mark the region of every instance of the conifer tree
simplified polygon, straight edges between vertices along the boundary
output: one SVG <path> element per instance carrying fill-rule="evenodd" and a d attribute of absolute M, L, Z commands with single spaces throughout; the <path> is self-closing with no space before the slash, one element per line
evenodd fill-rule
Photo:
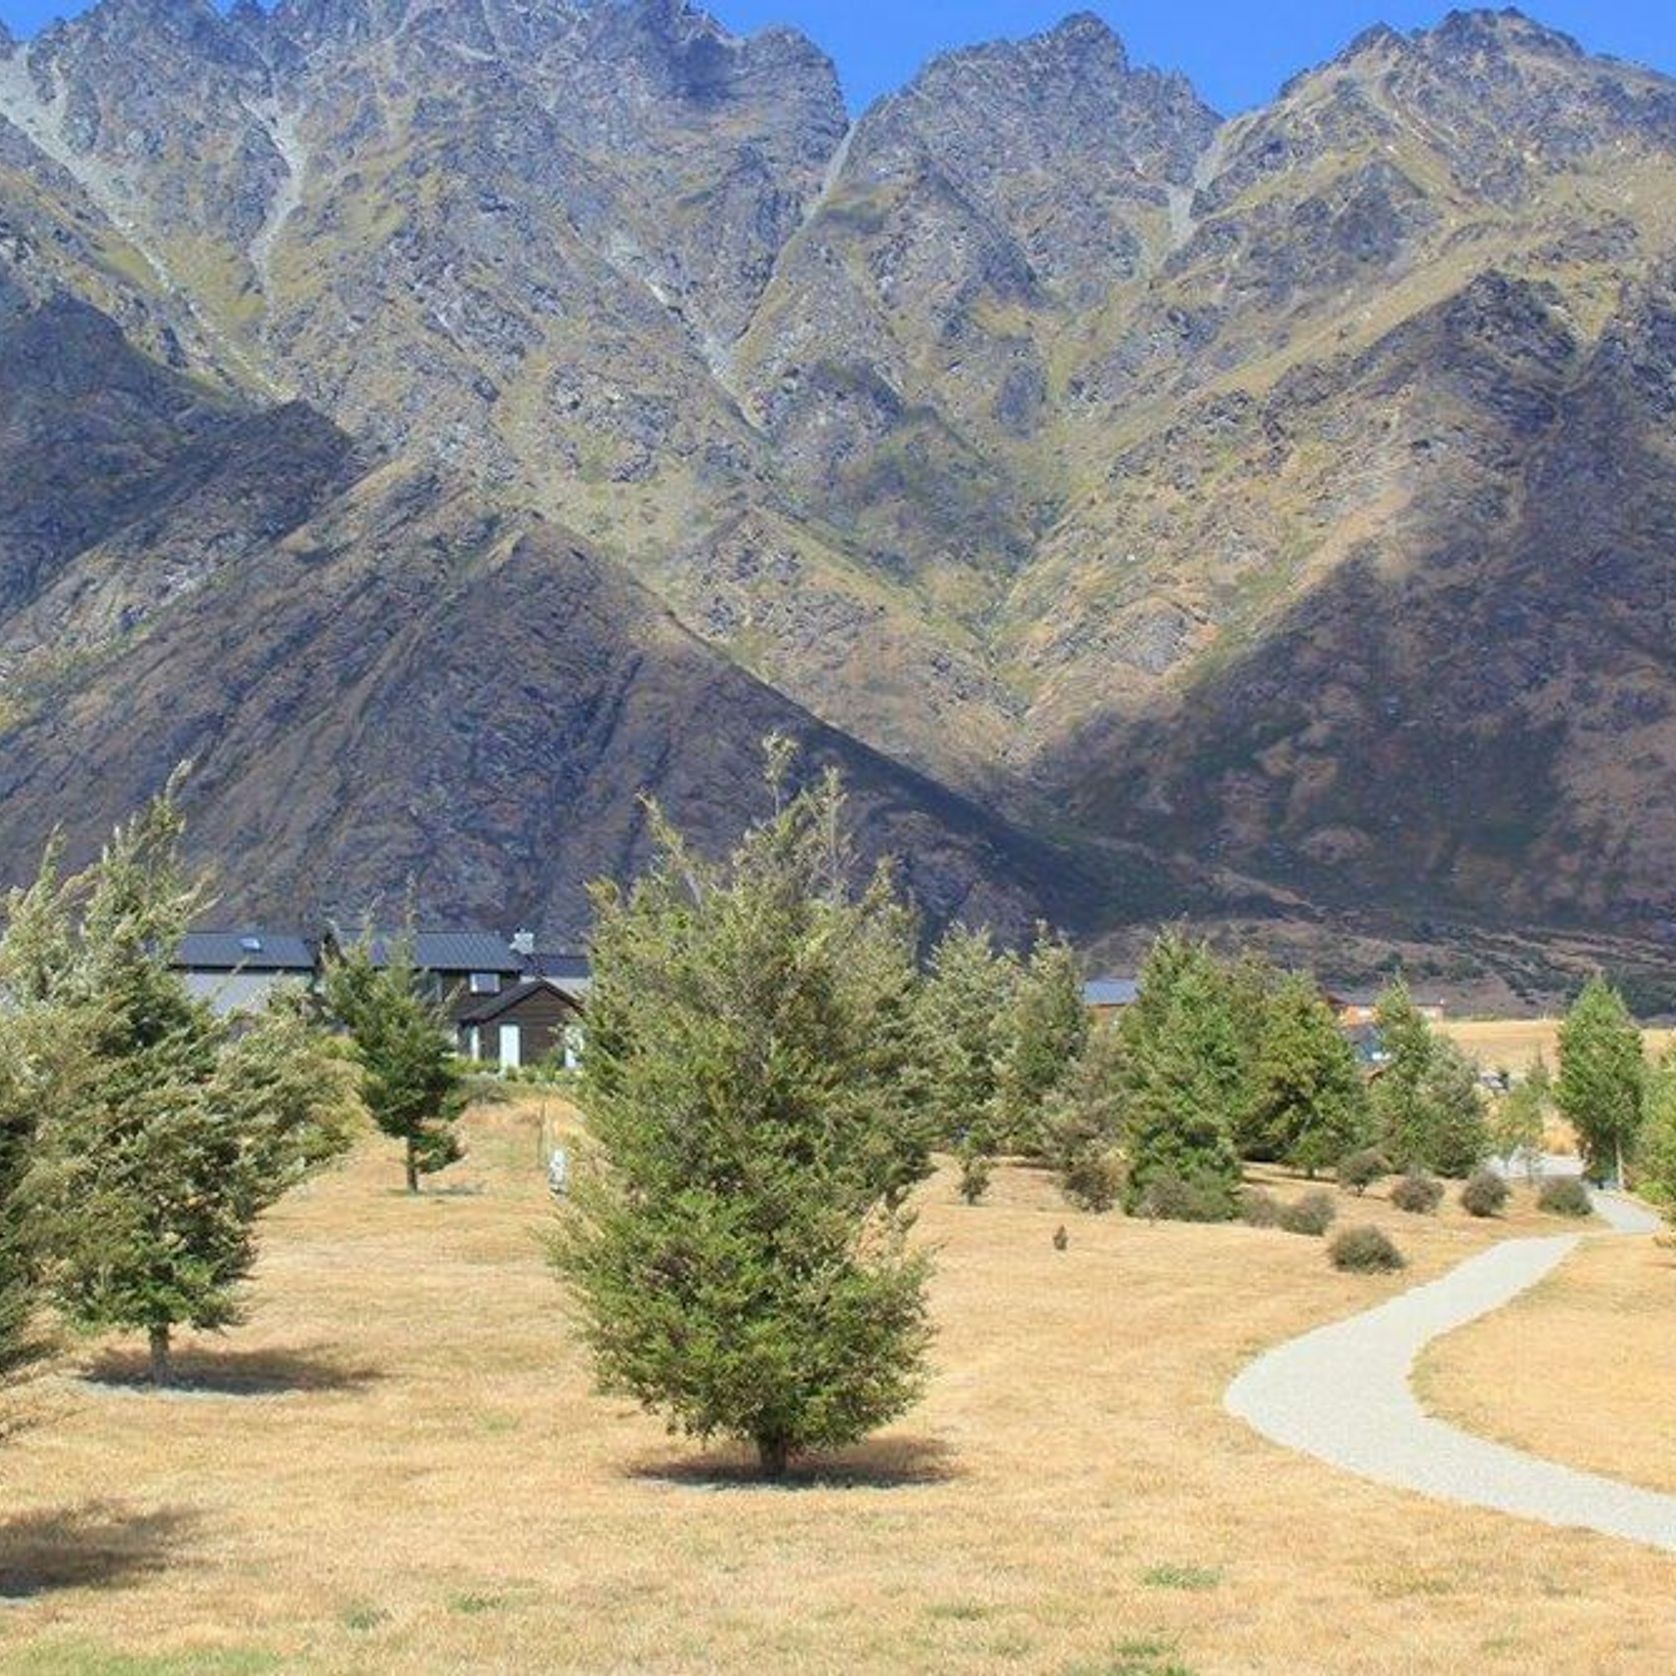
<path fill-rule="evenodd" d="M 1226 977 L 1208 948 L 1173 932 L 1160 937 L 1144 965 L 1138 1001 L 1125 1014 L 1120 1025 L 1121 1080 L 1128 1173 L 1123 1197 L 1131 1213 L 1146 1207 L 1150 1195 L 1178 1185 L 1186 1190 L 1207 1215 L 1232 1216 L 1241 1173 L 1231 1134 L 1244 1087 L 1244 1055 L 1233 1016 Z"/>
<path fill-rule="evenodd" d="M 1586 1173 L 1597 1182 L 1611 1174 L 1622 1184 L 1627 1160 L 1632 1157 L 1641 1124 L 1647 1070 L 1641 1035 L 1619 992 L 1598 974 L 1586 983 L 1559 1030 L 1560 1067 L 1556 1091 L 1558 1108 L 1576 1132 L 1582 1148 Z"/>
<path fill-rule="evenodd" d="M 1522 1166 L 1533 1181 L 1540 1167 L 1547 1121 L 1554 1108 L 1553 1080 L 1545 1059 L 1540 1053 L 1524 1076 L 1508 1090 L 1499 1103 L 1491 1121 L 1491 1137 L 1494 1150 L 1511 1167 Z"/>
<path fill-rule="evenodd" d="M 456 1055 L 449 1017 L 441 1000 L 430 993 L 415 961 L 412 931 L 397 938 L 379 960 L 370 933 L 331 956 L 327 963 L 324 989 L 327 1008 L 346 1031 L 361 1072 L 361 1098 L 380 1131 L 402 1143 L 405 1184 L 409 1193 L 418 1193 L 422 1176 L 440 1172 L 463 1156 L 455 1125 L 466 1106 L 464 1075 Z"/>
<path fill-rule="evenodd" d="M 778 1477 L 795 1454 L 849 1444 L 903 1411 L 919 1393 L 927 1344 L 926 1256 L 908 1249 L 904 1196 L 931 1167 L 917 1029 L 911 1027 L 916 978 L 914 923 L 884 872 L 857 891 L 842 828 L 843 793 L 834 775 L 791 797 L 787 750 L 771 741 L 769 770 L 778 808 L 721 865 L 699 858 L 654 810 L 655 859 L 630 891 L 599 887 L 591 948 L 590 1051 L 582 1072 L 582 1099 L 599 1152 L 582 1167 L 554 1243 L 554 1258 L 580 1316 L 603 1390 L 633 1397 L 691 1435 L 736 1437 L 755 1446 L 765 1476 Z"/>
<path fill-rule="evenodd" d="M 1259 1139 L 1265 1157 L 1278 1159 L 1313 1176 L 1368 1143 L 1371 1120 L 1365 1088 L 1350 1044 L 1311 980 L 1294 976 L 1271 995 L 1253 1071 L 1253 1088 L 1247 1123 L 1248 1132 Z"/>
<path fill-rule="evenodd" d="M 934 947 L 916 1009 L 927 1082 L 927 1111 L 938 1143 L 977 1159 L 992 1157 L 1002 1146 L 1004 1126 L 999 1104 L 1002 1073 L 1012 1039 L 1009 1022 L 1023 975 L 1016 955 L 996 948 L 989 930 L 954 925 Z"/>
<path fill-rule="evenodd" d="M 1399 1170 L 1430 1171 L 1453 1177 L 1468 1177 L 1490 1150 L 1490 1135 L 1475 1065 L 1450 1041 L 1437 1035 L 1415 1004 L 1405 982 L 1399 979 L 1381 997 L 1376 1018 L 1388 1060 L 1373 1086 L 1372 1098 L 1382 1151 Z"/>
<path fill-rule="evenodd" d="M 1018 973 L 1004 1018 L 1005 1036 L 995 1095 L 1001 1144 L 1010 1151 L 1036 1157 L 1044 1153 L 1048 1109 L 1054 1097 L 1073 1072 L 1088 1043 L 1091 1021 L 1083 999 L 1083 985 L 1075 953 L 1064 939 L 1050 934 L 1045 926 L 1038 926 L 1035 948 Z"/>
<path fill-rule="evenodd" d="M 116 833 L 98 861 L 70 889 L 52 889 L 50 856 L 23 944 L 36 995 L 29 1009 L 40 1032 L 58 1045 L 41 1063 L 40 1121 L 24 1191 L 28 1238 L 57 1306 L 83 1330 L 131 1329 L 149 1333 L 153 1382 L 171 1381 L 171 1332 L 180 1325 L 217 1329 L 240 1318 L 239 1288 L 256 1258 L 256 1221 L 285 1191 L 345 1145 L 352 1099 L 341 1063 L 307 1026 L 300 1007 L 278 1002 L 266 1016 L 237 1027 L 191 996 L 168 960 L 205 894 L 202 882 L 185 876 L 177 854 L 183 824 L 171 789 Z"/>

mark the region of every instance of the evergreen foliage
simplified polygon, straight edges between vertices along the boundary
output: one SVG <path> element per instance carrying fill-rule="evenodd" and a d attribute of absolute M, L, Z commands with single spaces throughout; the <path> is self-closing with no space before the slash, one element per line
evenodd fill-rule
<path fill-rule="evenodd" d="M 999 1108 L 1002 1073 L 1009 1046 L 1008 1022 L 1022 975 L 1019 960 L 1011 952 L 997 950 L 989 932 L 955 925 L 946 932 L 934 948 L 915 1012 L 924 1066 L 926 1113 L 938 1144 L 991 1157 L 1001 1149 L 1004 1125 Z"/>
<path fill-rule="evenodd" d="M 369 933 L 328 959 L 324 989 L 328 1009 L 346 1031 L 361 1072 L 361 1097 L 379 1130 L 402 1144 L 406 1188 L 416 1194 L 422 1176 L 440 1172 L 463 1156 L 455 1125 L 467 1106 L 466 1071 L 456 1055 L 449 1015 L 440 998 L 433 996 L 415 962 L 412 931 L 394 941 L 380 964 Z"/>
<path fill-rule="evenodd" d="M 261 1018 L 235 1023 L 192 997 L 168 959 L 204 898 L 203 883 L 185 876 L 178 855 L 182 824 L 172 787 L 116 833 L 98 861 L 80 878 L 59 884 L 52 854 L 29 900 L 14 901 L 7 966 L 25 973 L 22 1018 L 42 1045 L 31 1072 L 40 1121 L 24 1191 L 24 1227 L 54 1302 L 83 1330 L 142 1329 L 150 1336 L 153 1380 L 168 1383 L 173 1328 L 220 1329 L 240 1318 L 239 1286 L 255 1261 L 257 1218 L 285 1192 L 346 1145 L 353 1101 L 347 1068 L 307 1023 L 300 1000 L 279 998 Z"/>
<path fill-rule="evenodd" d="M 1177 1214 L 1165 1206 L 1191 1206 L 1195 1219 L 1230 1218 L 1236 1213 L 1241 1170 L 1231 1137 L 1244 1092 L 1246 1069 L 1226 975 L 1208 948 L 1172 932 L 1157 940 L 1142 972 L 1140 997 L 1119 1023 L 1119 1074 L 1128 1168 L 1124 1191 L 1126 1209 L 1162 1216 Z"/>
<path fill-rule="evenodd" d="M 1036 944 L 1027 961 L 1017 968 L 1009 1005 L 1004 1011 L 1005 1029 L 995 1091 L 997 1128 L 1000 1145 L 1007 1150 L 1034 1157 L 1042 1156 L 1046 1147 L 1050 1108 L 1082 1057 L 1090 1037 L 1091 1023 L 1082 995 L 1082 980 L 1075 954 L 1067 942 L 1038 925 Z"/>
<path fill-rule="evenodd" d="M 908 1248 L 904 1196 L 931 1168 L 922 1021 L 916 1006 L 915 924 L 883 871 L 857 893 L 842 829 L 843 792 L 834 775 L 788 800 L 786 751 L 770 744 L 776 814 L 750 831 L 725 865 L 699 859 L 654 809 L 655 859 L 632 890 L 597 889 L 589 1049 L 580 1086 L 599 1153 L 582 1169 L 552 1250 L 578 1311 L 602 1387 L 666 1414 L 672 1426 L 705 1439 L 719 1434 L 754 1443 L 765 1475 L 778 1477 L 794 1454 L 849 1444 L 904 1411 L 918 1396 L 930 1333 L 925 1296 L 928 1257 Z"/>
<path fill-rule="evenodd" d="M 1547 1123 L 1555 1107 L 1553 1081 L 1545 1059 L 1539 1055 L 1523 1078 L 1512 1086 L 1499 1103 L 1491 1120 L 1491 1142 L 1496 1155 L 1504 1159 L 1510 1168 L 1523 1169 L 1528 1179 L 1534 1180 L 1540 1169 Z"/>
<path fill-rule="evenodd" d="M 1081 1053 L 1048 1102 L 1044 1122 L 1043 1156 L 1057 1170 L 1065 1196 L 1078 1208 L 1099 1212 L 1109 1210 L 1120 1200 L 1125 1172 L 1123 1156 L 1124 1112 L 1121 1039 L 1118 1025 L 1104 1020 L 1092 1030 Z"/>
<path fill-rule="evenodd" d="M 1398 979 L 1379 1000 L 1378 1024 L 1388 1061 L 1373 1086 L 1372 1102 L 1381 1148 L 1398 1168 L 1434 1172 L 1461 1179 L 1470 1174 L 1490 1151 L 1489 1131 L 1476 1068 L 1452 1041 L 1437 1036 L 1414 1003 L 1405 983 Z"/>
<path fill-rule="evenodd" d="M 1588 980 L 1559 1029 L 1560 1066 L 1555 1095 L 1560 1110 L 1575 1130 L 1581 1146 L 1587 1175 L 1598 1183 L 1611 1176 L 1622 1182 L 1627 1161 L 1633 1157 L 1642 1119 L 1647 1070 L 1641 1035 L 1619 992 L 1598 975 Z"/>
<path fill-rule="evenodd" d="M 1366 1091 L 1351 1046 L 1311 981 L 1300 975 L 1287 980 L 1269 999 L 1251 1079 L 1251 1092 L 1243 1128 L 1260 1149 L 1252 1155 L 1280 1160 L 1312 1177 L 1367 1143 L 1371 1119 Z"/>

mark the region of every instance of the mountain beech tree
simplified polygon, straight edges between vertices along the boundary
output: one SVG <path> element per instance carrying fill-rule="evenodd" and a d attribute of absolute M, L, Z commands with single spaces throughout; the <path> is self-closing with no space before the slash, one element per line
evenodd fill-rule
<path fill-rule="evenodd" d="M 379 1130 L 402 1144 L 405 1183 L 409 1193 L 418 1193 L 422 1176 L 440 1172 L 463 1156 L 454 1126 L 466 1107 L 464 1073 L 456 1055 L 449 1015 L 416 966 L 411 932 L 395 939 L 379 962 L 370 933 L 328 958 L 324 987 L 327 1009 L 346 1031 L 361 1072 L 361 1097 Z"/>
<path fill-rule="evenodd" d="M 1599 1182 L 1610 1172 L 1623 1184 L 1626 1161 L 1632 1156 L 1641 1124 L 1647 1070 L 1641 1034 L 1618 991 L 1598 974 L 1587 982 L 1560 1027 L 1557 1105 L 1578 1136 L 1588 1176 Z"/>
<path fill-rule="evenodd" d="M 928 1257 L 909 1248 L 905 1195 L 929 1171 L 931 1131 L 923 1102 L 914 923 L 883 870 L 857 890 L 842 829 L 843 793 L 834 775 L 791 797 L 786 750 L 771 742 L 769 775 L 778 806 L 722 864 L 700 858 L 653 808 L 654 859 L 633 889 L 597 888 L 589 1040 L 580 1093 L 598 1151 L 584 1163 L 552 1246 L 606 1391 L 631 1396 L 692 1436 L 730 1436 L 754 1445 L 765 1477 L 779 1477 L 796 1454 L 849 1444 L 904 1411 L 919 1395 L 929 1334 L 925 1293 Z"/>
<path fill-rule="evenodd" d="M 232 1022 L 192 997 L 168 960 L 205 898 L 203 884 L 184 875 L 177 853 L 183 823 L 171 789 L 117 831 L 97 862 L 70 886 L 37 899 L 21 959 L 33 975 L 25 1013 L 55 1046 L 37 1060 L 40 1123 L 24 1188 L 25 1226 L 55 1303 L 82 1330 L 140 1330 L 149 1335 L 152 1379 L 160 1386 L 171 1381 L 171 1334 L 180 1325 L 216 1330 L 240 1319 L 240 1288 L 256 1258 L 256 1221 L 278 1198 L 346 1144 L 353 1103 L 347 1067 L 306 1021 L 301 1003 L 280 997 L 260 1019 Z"/>

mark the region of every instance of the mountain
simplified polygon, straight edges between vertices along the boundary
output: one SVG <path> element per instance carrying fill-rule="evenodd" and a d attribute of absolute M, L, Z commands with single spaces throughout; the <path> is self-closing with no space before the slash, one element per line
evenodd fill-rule
<path fill-rule="evenodd" d="M 0 852 L 17 860 L 60 818 L 81 838 L 191 753 L 198 834 L 240 902 L 336 904 L 415 881 L 438 908 L 576 929 L 585 878 L 633 866 L 643 785 L 678 803 L 717 845 L 755 808 L 755 742 L 778 726 L 853 772 L 871 849 L 905 849 L 932 914 L 1050 915 L 1112 952 L 1165 913 L 1234 925 L 1355 975 L 1401 947 L 1418 970 L 1540 993 L 1589 960 L 1658 973 L 1676 906 L 1658 862 L 1676 831 L 1670 666 L 1676 81 L 1598 56 L 1515 12 L 1454 13 L 1430 31 L 1370 30 L 1259 110 L 1226 122 L 1180 76 L 1137 65 L 1098 18 L 945 55 L 850 124 L 830 61 L 794 30 L 739 38 L 680 0 L 288 0 L 221 13 L 204 0 L 106 0 L 27 43 L 0 43 Z"/>

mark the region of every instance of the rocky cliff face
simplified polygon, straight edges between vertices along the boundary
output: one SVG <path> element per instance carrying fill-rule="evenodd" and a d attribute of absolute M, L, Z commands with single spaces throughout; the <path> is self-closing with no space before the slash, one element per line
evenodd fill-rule
<path fill-rule="evenodd" d="M 437 891 L 489 909 L 496 855 L 518 855 L 516 900 L 574 917 L 578 877 L 632 853 L 630 806 L 581 804 L 592 840 L 513 819 L 514 780 L 651 774 L 618 737 L 593 757 L 576 745 L 599 706 L 671 732 L 663 762 L 722 833 L 751 795 L 719 789 L 775 706 L 935 805 L 938 785 L 998 812 L 988 850 L 931 840 L 946 908 L 995 861 L 1011 913 L 1045 890 L 1030 827 L 1084 858 L 1053 905 L 1091 933 L 1168 899 L 1255 911 L 1586 924 L 1639 935 L 1676 917 L 1657 859 L 1675 821 L 1676 750 L 1659 647 L 1671 592 L 1668 415 L 1676 85 L 1509 13 L 1457 13 L 1430 32 L 1369 31 L 1262 110 L 1225 123 L 1178 77 L 1135 65 L 1103 22 L 1081 14 L 1039 38 L 954 52 L 849 125 L 826 57 L 790 30 L 739 39 L 679 0 L 302 0 L 219 13 L 204 0 L 111 0 L 26 44 L 0 41 L 0 349 L 28 372 L 0 394 L 0 723 L 9 727 L 4 819 L 21 843 L 71 789 L 39 753 L 120 748 L 122 717 L 149 716 L 145 772 L 214 719 L 169 723 L 164 691 L 221 692 L 250 775 L 209 774 L 202 818 L 235 867 L 260 850 L 278 889 L 362 888 L 431 857 Z M 335 681 L 362 592 L 441 676 L 452 624 L 509 660 L 528 717 L 512 776 L 471 752 L 437 755 L 447 712 L 494 731 L 464 675 L 416 735 L 418 669 Z M 278 622 L 330 678 L 328 712 L 355 718 L 356 770 L 400 802 L 361 816 L 379 843 L 327 842 L 330 808 L 366 800 L 325 767 L 354 757 L 340 721 L 254 703 Z M 661 656 L 586 654 L 627 682 L 618 698 L 541 679 L 569 588 L 626 648 L 653 636 Z M 309 812 L 283 844 L 259 769 L 292 758 Z M 439 773 L 489 790 L 470 818 L 445 814 Z M 239 648 L 236 702 L 215 684 L 207 643 Z M 972 801 L 939 805 L 940 831 L 977 821 Z M 681 701 L 634 708 L 636 680 Z"/>

